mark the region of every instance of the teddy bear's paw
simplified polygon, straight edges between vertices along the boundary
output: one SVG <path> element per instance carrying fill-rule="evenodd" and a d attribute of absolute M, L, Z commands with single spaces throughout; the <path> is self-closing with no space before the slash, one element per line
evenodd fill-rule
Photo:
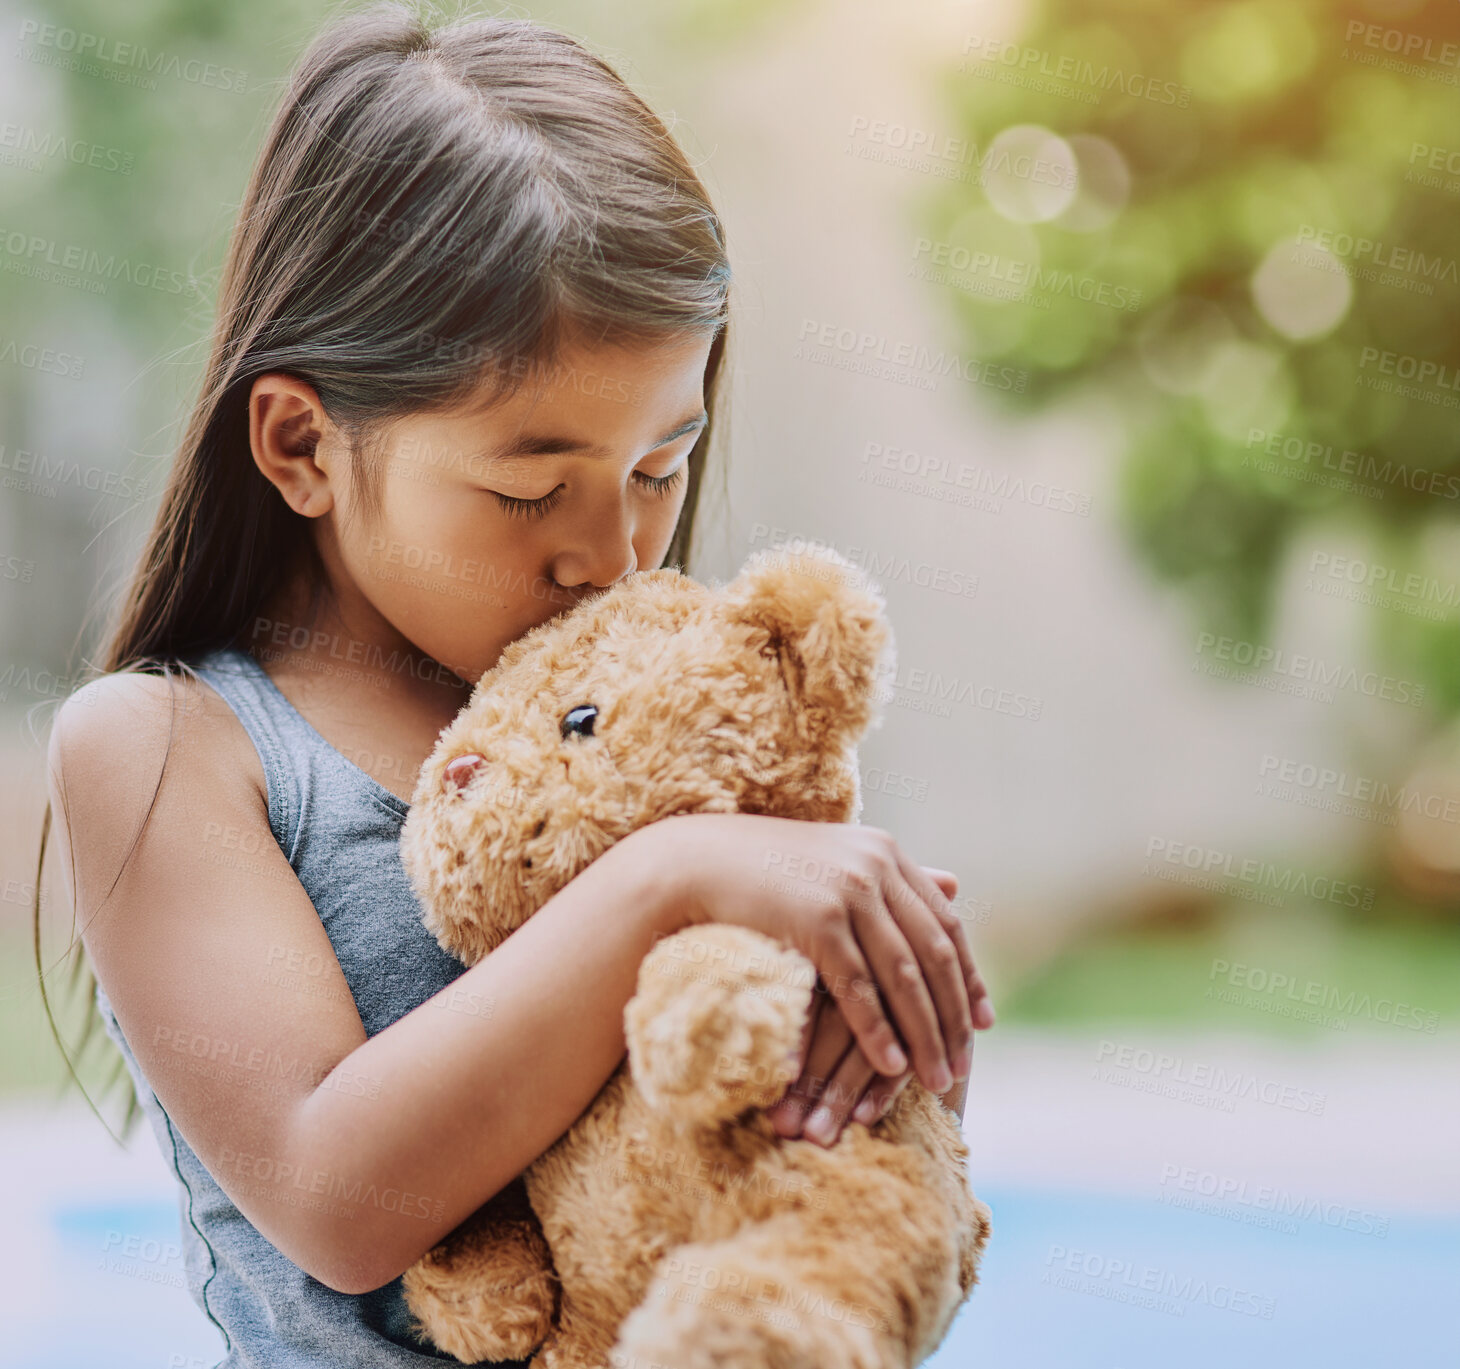
<path fill-rule="evenodd" d="M 737 1279 L 734 1270 L 717 1269 L 718 1279 L 685 1278 L 686 1271 L 707 1272 L 701 1265 L 685 1264 L 676 1273 L 656 1278 L 646 1298 L 625 1320 L 608 1363 L 618 1369 L 651 1369 L 654 1365 L 676 1369 L 891 1369 L 902 1362 L 887 1355 L 888 1347 L 852 1318 L 809 1309 L 812 1301 L 805 1289 L 790 1289 L 762 1270 Z"/>
<path fill-rule="evenodd" d="M 462 1289 L 445 1296 L 433 1289 L 418 1289 L 407 1301 L 418 1323 L 436 1346 L 464 1363 L 474 1364 L 484 1360 L 515 1360 L 529 1357 L 551 1331 L 555 1293 L 550 1277 L 539 1275 L 512 1289 L 509 1297 L 500 1297 L 502 1290 L 473 1290 L 470 1296 L 462 1296 Z"/>
<path fill-rule="evenodd" d="M 780 1098 L 795 1076 L 789 1056 L 799 1047 L 815 981 L 815 968 L 803 955 L 747 928 L 722 924 L 698 924 L 660 940 L 640 966 L 636 993 L 624 1011 L 631 1075 L 651 1106 L 690 1122 L 710 1124 L 733 1117 L 748 1107 L 768 1107 Z"/>
<path fill-rule="evenodd" d="M 584 1335 L 581 1327 L 573 1327 L 571 1315 L 566 1325 L 559 1326 L 531 1360 L 532 1369 L 615 1369 L 611 1358 L 604 1348 L 602 1334 Z"/>
<path fill-rule="evenodd" d="M 544 1236 L 534 1220 L 514 1220 L 505 1215 L 513 1210 L 507 1197 L 500 1195 L 404 1272 L 403 1289 L 406 1304 L 417 1324 L 439 1348 L 467 1363 L 525 1358 L 551 1333 L 557 1309 L 558 1285 Z"/>

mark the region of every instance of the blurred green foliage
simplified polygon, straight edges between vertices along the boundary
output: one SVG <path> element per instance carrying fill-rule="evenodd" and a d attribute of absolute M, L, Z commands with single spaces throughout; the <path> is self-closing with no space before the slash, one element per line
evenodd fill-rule
<path fill-rule="evenodd" d="M 75 295 L 99 307 L 136 342 L 140 353 L 193 341 L 206 330 L 226 238 L 268 110 L 292 53 L 329 7 L 320 0 L 253 0 L 246 6 L 138 0 L 122 10 L 102 0 L 69 0 L 30 7 L 30 25 L 20 31 L 15 70 L 26 73 L 26 84 L 13 95 L 23 107 L 22 118 L 42 137 L 75 139 L 121 152 L 125 171 L 53 155 L 38 173 L 10 172 L 0 184 L 8 225 L 34 235 L 182 274 L 190 283 L 183 293 L 113 281 L 104 296 Z M 9 312 L 59 303 L 57 284 L 14 274 L 0 275 L 0 306 Z"/>
<path fill-rule="evenodd" d="M 1109 930 L 1073 945 L 999 998 L 1000 1021 L 1018 1026 L 1062 1027 L 1137 1024 L 1324 1039 L 1376 1035 L 1396 1041 L 1448 1032 L 1460 1009 L 1460 926 L 1424 916 L 1424 909 L 1389 894 L 1370 916 L 1347 915 L 1326 907 L 1295 907 L 1281 919 L 1243 905 L 1214 908 L 1200 925 Z"/>
<path fill-rule="evenodd" d="M 941 84 L 940 133 L 951 132 L 977 150 L 971 176 L 946 176 L 918 209 L 917 233 L 937 243 L 998 258 L 947 282 L 946 297 L 969 348 L 977 357 L 1026 368 L 1029 384 L 1007 402 L 1036 409 L 1086 384 L 1117 397 L 1128 424 L 1120 483 L 1124 528 L 1155 574 L 1184 588 L 1202 628 L 1260 641 L 1269 631 L 1276 571 L 1296 530 L 1315 517 L 1343 519 L 1387 566 L 1460 581 L 1460 564 L 1443 559 L 1450 542 L 1426 534 L 1455 518 L 1460 469 L 1459 361 L 1460 157 L 1430 159 L 1460 147 L 1460 68 L 1443 47 L 1460 39 L 1453 4 L 1420 3 L 1385 21 L 1366 5 L 1322 0 L 1241 0 L 1178 6 L 1166 0 L 1046 0 L 1012 39 L 973 33 Z M 1042 188 L 1000 181 L 999 135 L 1029 124 L 1052 132 L 1076 151 L 1079 187 L 1069 208 L 1052 217 L 1016 212 Z M 1460 710 L 1460 628 L 1452 605 L 1441 621 L 1383 613 L 1382 650 L 1418 671 L 1443 709 Z M 1383 352 L 1435 364 L 1418 398 L 1395 392 Z M 994 283 L 1037 270 L 1045 274 L 997 299 Z"/>

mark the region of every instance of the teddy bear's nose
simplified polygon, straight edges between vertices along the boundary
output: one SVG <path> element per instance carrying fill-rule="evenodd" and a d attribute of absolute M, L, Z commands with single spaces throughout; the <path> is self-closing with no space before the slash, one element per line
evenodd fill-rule
<path fill-rule="evenodd" d="M 456 797 L 461 795 L 477 769 L 485 760 L 480 754 L 469 753 L 457 757 L 447 764 L 443 773 L 443 787 L 453 784 L 456 786 Z"/>

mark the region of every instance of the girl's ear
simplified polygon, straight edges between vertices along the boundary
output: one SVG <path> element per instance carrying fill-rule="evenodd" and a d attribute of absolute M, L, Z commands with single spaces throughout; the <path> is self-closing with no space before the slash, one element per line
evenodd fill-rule
<path fill-rule="evenodd" d="M 255 464 L 295 512 L 311 518 L 321 516 L 334 506 L 334 493 L 327 470 L 319 462 L 321 442 L 334 437 L 334 430 L 312 385 L 286 374 L 267 373 L 254 379 L 249 398 L 249 441 Z"/>
<path fill-rule="evenodd" d="M 777 653 L 791 697 L 807 711 L 814 726 L 846 739 L 856 739 L 871 726 L 877 714 L 879 676 L 890 669 L 895 650 L 882 596 L 862 572 L 834 550 L 798 551 L 769 547 L 752 554 L 737 577 L 721 591 L 720 612 L 752 629 L 752 645 L 766 654 Z"/>

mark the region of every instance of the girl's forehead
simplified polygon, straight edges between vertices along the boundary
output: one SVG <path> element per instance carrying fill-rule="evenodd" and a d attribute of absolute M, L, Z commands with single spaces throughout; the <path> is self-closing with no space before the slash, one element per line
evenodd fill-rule
<path fill-rule="evenodd" d="M 605 424 L 633 426 L 670 417 L 687 421 L 700 415 L 703 408 L 703 379 L 711 338 L 690 338 L 658 343 L 581 345 L 563 349 L 550 360 L 519 369 L 509 386 L 489 371 L 476 391 L 455 407 L 406 416 L 401 426 L 432 426 L 454 431 L 533 437 L 545 449 L 559 436 L 556 430 L 536 432 L 545 422 L 580 415 L 586 428 L 600 430 Z"/>
<path fill-rule="evenodd" d="M 529 360 L 517 359 L 505 365 L 524 391 L 570 385 L 584 375 L 631 377 L 644 380 L 656 377 L 669 378 L 704 367 L 714 335 L 708 331 L 596 341 L 570 332 L 551 356 Z"/>

